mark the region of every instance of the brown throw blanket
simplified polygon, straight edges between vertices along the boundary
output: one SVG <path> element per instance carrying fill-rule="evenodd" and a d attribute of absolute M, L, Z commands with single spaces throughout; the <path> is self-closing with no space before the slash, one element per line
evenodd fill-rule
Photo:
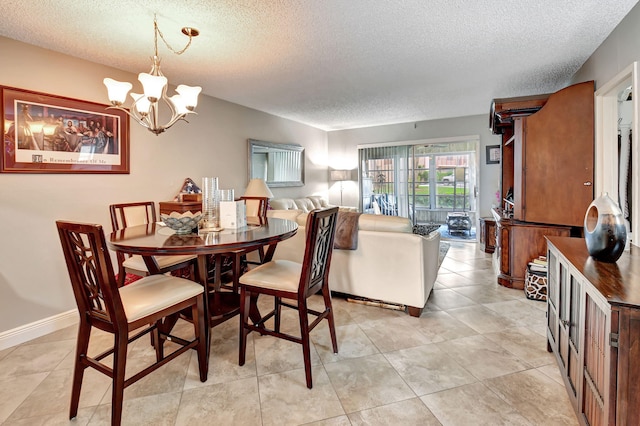
<path fill-rule="evenodd" d="M 335 249 L 350 250 L 356 250 L 358 242 L 358 224 L 360 213 L 356 212 L 351 212 L 339 211 L 338 213 L 335 233 L 334 246 Z"/>

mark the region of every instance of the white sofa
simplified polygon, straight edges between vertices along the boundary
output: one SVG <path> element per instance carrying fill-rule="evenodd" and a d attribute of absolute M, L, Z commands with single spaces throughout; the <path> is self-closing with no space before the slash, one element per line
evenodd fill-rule
<path fill-rule="evenodd" d="M 320 196 L 308 196 L 295 199 L 289 198 L 275 198 L 270 200 L 269 203 L 270 209 L 279 210 L 299 210 L 306 213 L 312 210 L 329 207 L 332 207 L 325 199 Z M 356 207 L 349 207 L 339 206 L 340 210 L 349 211 L 357 211 Z"/>
<path fill-rule="evenodd" d="M 366 214 L 359 216 L 358 233 L 358 244 L 356 250 L 342 250 L 334 249 L 330 269 L 330 290 L 360 297 L 406 306 L 410 315 L 419 317 L 430 294 L 437 276 L 440 236 L 439 232 L 433 232 L 427 236 L 413 234 L 410 219 L 400 217 Z M 297 209 L 287 210 L 268 210 L 268 216 L 297 221 L 299 229 L 295 236 L 278 244 L 274 259 L 285 259 L 301 262 L 305 245 L 305 227 L 308 214 Z"/>

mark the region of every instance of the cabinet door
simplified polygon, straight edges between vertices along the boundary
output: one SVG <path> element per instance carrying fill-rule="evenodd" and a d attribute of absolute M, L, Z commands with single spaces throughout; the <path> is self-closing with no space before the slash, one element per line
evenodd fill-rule
<path fill-rule="evenodd" d="M 559 267 L 557 255 L 555 251 L 549 250 L 547 255 L 548 263 L 548 270 L 547 274 L 548 278 L 547 283 L 548 290 L 547 301 L 547 326 L 548 350 L 558 352 L 559 312 L 558 305 L 559 307 L 559 276 Z"/>
<path fill-rule="evenodd" d="M 514 181 L 514 196 L 516 205 L 520 204 L 521 213 L 517 218 L 524 221 L 540 223 L 576 226 L 583 226 L 584 214 L 593 198 L 594 132 L 594 85 L 592 81 L 570 86 L 551 95 L 544 107 L 537 112 L 523 119 L 522 167 L 514 169 L 516 174 L 521 170 L 521 199 L 519 200 L 516 191 L 519 185 Z"/>
<path fill-rule="evenodd" d="M 620 401 L 617 406 L 618 410 L 616 418 L 618 424 L 640 425 L 640 382 L 640 311 L 636 308 L 622 308 L 619 314 L 619 348 L 612 348 L 611 356 L 618 355 L 617 371 L 611 371 L 611 376 L 617 376 L 617 395 L 610 395 L 610 401 Z M 612 311 L 612 329 L 615 329 L 615 317 L 616 311 Z"/>
<path fill-rule="evenodd" d="M 608 396 L 610 379 L 609 366 L 610 359 L 609 354 L 611 349 L 609 343 L 611 324 L 610 320 L 611 311 L 609 306 L 598 293 L 585 292 L 584 357 L 583 388 L 580 410 L 587 421 L 587 424 L 594 425 L 615 424 L 615 402 L 612 408 L 608 401 L 615 401 Z M 610 420 L 606 419 L 613 416 Z"/>
<path fill-rule="evenodd" d="M 559 262 L 558 267 L 559 289 L 558 300 L 558 355 L 567 385 L 569 396 L 573 405 L 577 407 L 577 397 L 579 393 L 579 387 L 581 384 L 581 374 L 579 352 L 580 345 L 579 336 L 579 322 L 580 294 L 581 288 L 579 280 L 569 272 L 568 267 L 563 262 Z"/>

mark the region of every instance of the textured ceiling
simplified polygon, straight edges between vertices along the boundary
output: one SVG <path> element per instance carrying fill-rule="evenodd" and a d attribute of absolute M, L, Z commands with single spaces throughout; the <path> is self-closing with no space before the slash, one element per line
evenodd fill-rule
<path fill-rule="evenodd" d="M 50 1 L 0 0 L 0 35 L 136 73 L 149 70 L 153 46 L 153 14 L 157 14 L 159 28 L 176 51 L 187 43 L 179 28 L 190 25 L 201 31 L 189 50 L 178 57 L 159 44 L 163 72 L 172 84 L 201 85 L 205 94 L 327 130 L 341 129 L 488 113 L 491 99 L 553 92 L 568 84 L 570 78 L 639 0 L 288 0 L 225 0 L 207 1 L 185 0 L 62 0 Z"/>

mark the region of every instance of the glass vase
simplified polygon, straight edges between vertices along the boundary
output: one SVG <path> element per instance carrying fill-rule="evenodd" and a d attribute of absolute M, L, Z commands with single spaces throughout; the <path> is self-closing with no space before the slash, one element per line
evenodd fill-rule
<path fill-rule="evenodd" d="M 202 229 L 213 229 L 219 227 L 219 202 L 218 179 L 217 177 L 202 177 L 202 211 L 203 215 L 202 224 Z"/>
<path fill-rule="evenodd" d="M 616 262 L 623 253 L 626 243 L 627 234 L 623 215 L 619 207 L 605 192 L 590 204 L 585 215 L 584 224 L 584 231 L 586 244 L 590 256 L 597 260 L 610 263 Z"/>

